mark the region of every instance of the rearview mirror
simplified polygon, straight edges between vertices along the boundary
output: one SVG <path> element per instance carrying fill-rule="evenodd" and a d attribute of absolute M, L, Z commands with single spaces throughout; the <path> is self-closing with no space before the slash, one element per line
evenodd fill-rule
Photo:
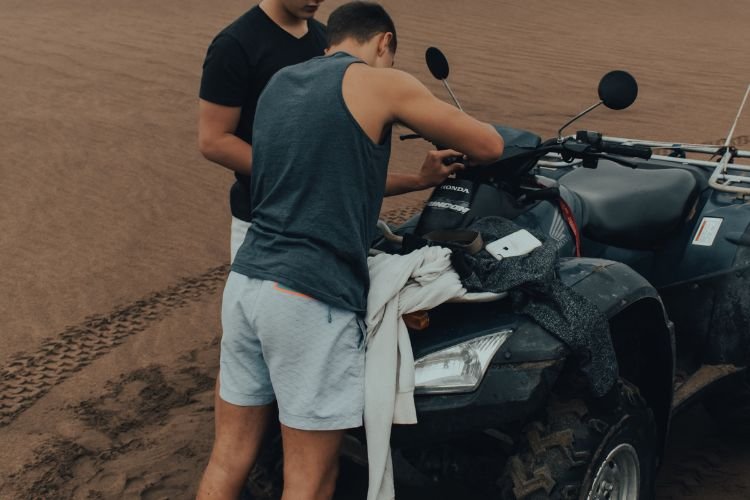
<path fill-rule="evenodd" d="M 427 65 L 432 75 L 439 80 L 444 80 L 448 78 L 449 72 L 449 64 L 444 54 L 436 47 L 429 47 L 426 51 L 425 57 Z"/>
<path fill-rule="evenodd" d="M 608 73 L 602 78 L 599 84 L 598 91 L 599 96 L 604 105 L 613 110 L 621 110 L 630 106 L 636 99 L 638 92 L 638 86 L 634 77 L 627 72 L 619 70 L 615 70 Z"/>

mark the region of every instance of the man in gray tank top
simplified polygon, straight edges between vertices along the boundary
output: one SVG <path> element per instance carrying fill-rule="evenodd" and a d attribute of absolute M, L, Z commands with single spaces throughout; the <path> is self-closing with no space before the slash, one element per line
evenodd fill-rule
<path fill-rule="evenodd" d="M 327 55 L 278 71 L 259 99 L 253 132 L 252 227 L 232 266 L 222 305 L 223 332 L 214 448 L 199 490 L 199 498 L 235 498 L 255 460 L 275 400 L 278 405 L 284 451 L 284 498 L 331 498 L 337 473 L 338 451 L 345 429 L 361 426 L 364 401 L 364 316 L 369 282 L 367 256 L 384 195 L 404 189 L 395 178 L 386 182 L 392 124 L 402 123 L 431 141 L 454 148 L 443 155 L 465 154 L 472 163 L 492 162 L 501 156 L 504 143 L 494 128 L 435 98 L 416 78 L 392 68 L 397 45 L 394 23 L 381 6 L 367 2 L 350 2 L 336 9 L 328 20 L 329 49 Z"/>

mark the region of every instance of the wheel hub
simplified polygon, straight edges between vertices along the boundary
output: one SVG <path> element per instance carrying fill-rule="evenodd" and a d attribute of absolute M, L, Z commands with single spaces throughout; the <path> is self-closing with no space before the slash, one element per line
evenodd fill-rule
<path fill-rule="evenodd" d="M 637 500 L 639 495 L 640 479 L 640 467 L 637 453 L 631 444 L 621 444 L 610 452 L 598 470 L 593 482 L 591 490 L 587 496 L 587 500 Z"/>

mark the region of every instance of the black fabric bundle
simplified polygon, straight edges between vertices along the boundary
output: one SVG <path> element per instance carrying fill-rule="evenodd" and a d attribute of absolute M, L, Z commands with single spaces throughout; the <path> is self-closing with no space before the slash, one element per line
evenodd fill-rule
<path fill-rule="evenodd" d="M 468 292 L 509 292 L 515 312 L 527 315 L 562 341 L 569 347 L 589 382 L 594 396 L 601 397 L 613 387 L 618 375 L 617 361 L 609 332 L 607 319 L 593 303 L 562 283 L 557 270 L 558 255 L 556 243 L 532 230 L 532 234 L 542 242 L 542 246 L 523 256 L 505 258 L 499 261 L 485 250 L 472 255 L 455 249 L 452 254 L 452 263 Z M 467 229 L 479 232 L 485 242 L 489 243 L 513 233 L 523 228 L 510 221 L 499 217 L 485 217 L 474 222 Z"/>

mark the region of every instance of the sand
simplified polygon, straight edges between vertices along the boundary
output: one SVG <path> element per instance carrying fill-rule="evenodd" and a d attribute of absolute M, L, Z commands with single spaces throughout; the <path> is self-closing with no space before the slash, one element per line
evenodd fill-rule
<path fill-rule="evenodd" d="M 192 0 L 132 1 L 53 0 L 0 0 L 0 294 L 0 498 L 188 498 L 193 494 L 210 446 L 212 429 L 212 383 L 217 371 L 220 294 L 227 269 L 229 216 L 226 199 L 231 173 L 204 160 L 196 150 L 197 91 L 203 56 L 213 35 L 251 5 L 236 0 L 214 3 Z M 391 0 L 384 2 L 395 18 L 401 38 L 397 66 L 415 74 L 441 97 L 448 98 L 439 83 L 430 78 L 422 60 L 425 47 L 439 45 L 451 60 L 451 82 L 465 109 L 479 118 L 552 135 L 566 119 L 596 101 L 597 79 L 609 69 L 629 69 L 639 81 L 640 97 L 632 108 L 619 112 L 599 110 L 579 124 L 611 135 L 715 143 L 726 135 L 750 75 L 747 28 L 750 12 L 744 1 L 581 1 L 576 3 L 508 1 Z M 749 498 L 749 448 L 722 433 L 697 409 L 676 423 L 667 463 L 660 477 L 660 498 Z M 393 168 L 407 172 L 418 167 L 429 145 L 416 141 L 394 146 Z M 392 213 L 418 206 L 426 192 L 386 200 L 384 211 Z M 748 142 L 750 117 L 739 123 L 736 135 Z M 340 0 L 327 0 L 319 16 L 323 21 Z"/>

